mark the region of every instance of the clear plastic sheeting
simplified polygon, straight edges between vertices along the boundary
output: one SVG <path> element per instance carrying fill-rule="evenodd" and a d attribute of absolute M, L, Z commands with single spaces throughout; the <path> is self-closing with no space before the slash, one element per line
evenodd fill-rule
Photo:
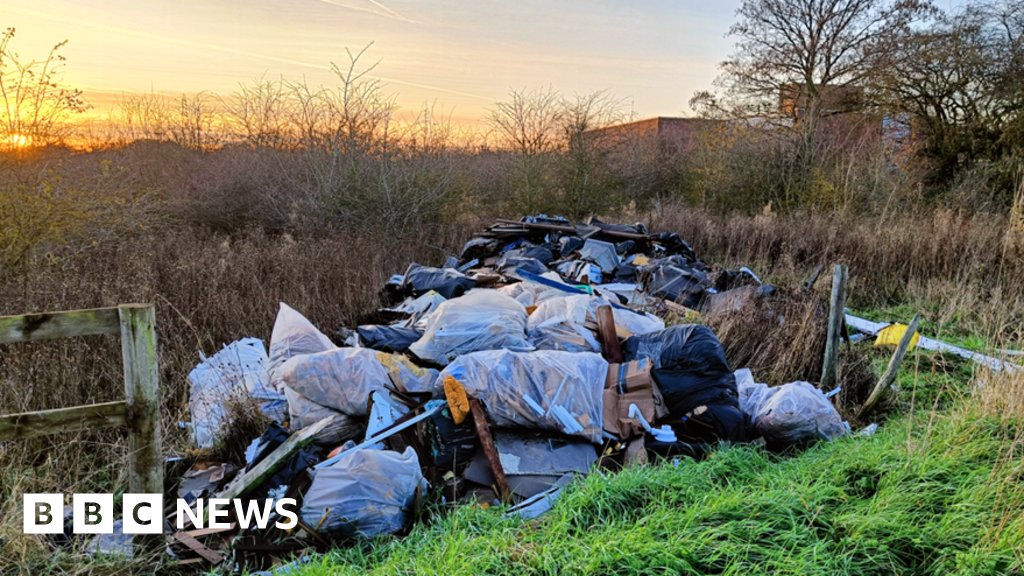
<path fill-rule="evenodd" d="M 415 503 L 417 487 L 426 491 L 427 484 L 422 474 L 415 451 L 409 446 L 404 453 L 384 450 L 356 450 L 345 455 L 335 464 L 317 471 L 309 490 L 305 496 L 301 513 L 304 522 L 317 528 L 319 532 L 342 537 L 360 536 L 370 538 L 400 531 L 406 523 Z"/>
<path fill-rule="evenodd" d="M 556 431 L 585 438 L 594 443 L 601 443 L 603 407 L 603 391 L 609 364 L 597 353 L 574 353 L 549 350 L 521 353 L 504 350 L 495 350 L 462 355 L 441 372 L 439 381 L 450 375 L 462 384 L 468 394 L 477 398 L 485 404 L 487 413 L 497 427 L 517 427 Z"/>
<path fill-rule="evenodd" d="M 770 398 L 780 389 L 776 387 L 770 387 L 766 384 L 762 383 L 756 383 L 749 368 L 745 368 L 735 371 L 735 375 L 741 411 L 749 415 L 753 415 L 757 413 L 766 401 Z"/>
<path fill-rule="evenodd" d="M 526 337 L 527 313 L 525 307 L 512 298 L 488 289 L 471 290 L 463 297 L 444 302 L 429 319 L 423 337 L 410 347 L 410 351 L 418 357 L 442 365 L 446 365 L 460 355 L 478 351 L 503 349 L 518 351 L 534 350 Z"/>
<path fill-rule="evenodd" d="M 754 415 L 754 424 L 770 446 L 782 447 L 802 444 L 818 439 L 831 440 L 849 433 L 849 426 L 843 421 L 838 413 L 822 392 L 809 383 L 798 381 L 779 386 L 776 392 L 769 397 Z"/>
<path fill-rule="evenodd" d="M 387 370 L 377 358 L 378 351 L 361 348 L 339 348 L 324 352 L 299 356 L 288 361 L 280 368 L 281 377 L 288 387 L 316 403 L 352 416 L 362 417 L 366 415 L 370 394 L 375 390 L 383 390 L 390 381 Z"/>
<path fill-rule="evenodd" d="M 284 395 L 271 387 L 268 370 L 269 359 L 262 341 L 256 338 L 245 338 L 225 346 L 220 352 L 209 358 L 201 356 L 202 361 L 188 374 L 191 386 L 189 405 L 194 439 L 200 448 L 211 448 L 215 444 L 217 434 L 228 418 L 224 402 L 231 399 L 243 400 L 250 398 L 258 402 L 266 415 L 281 424 L 286 418 L 286 400 Z"/>
<path fill-rule="evenodd" d="M 284 363 L 295 356 L 318 353 L 336 348 L 332 341 L 315 327 L 311 322 L 298 312 L 284 303 L 280 303 L 280 308 L 273 328 L 270 345 L 269 364 L 270 383 L 274 389 L 283 392 L 282 388 L 284 384 L 279 374 L 279 370 Z"/>
<path fill-rule="evenodd" d="M 363 420 L 345 414 L 314 402 L 291 389 L 286 387 L 285 392 L 288 403 L 288 409 L 291 430 L 300 430 L 329 416 L 331 420 L 325 429 L 316 436 L 314 443 L 325 446 L 336 446 L 349 439 L 356 438 L 365 430 L 365 424 Z"/>

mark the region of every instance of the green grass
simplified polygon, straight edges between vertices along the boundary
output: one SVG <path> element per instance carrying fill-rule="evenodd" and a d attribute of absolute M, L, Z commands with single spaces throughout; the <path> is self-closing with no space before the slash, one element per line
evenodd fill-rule
<path fill-rule="evenodd" d="M 1020 471 L 998 467 L 1015 433 L 1005 425 L 977 416 L 921 413 L 915 418 L 905 417 L 883 426 L 875 436 L 850 438 L 819 444 L 796 456 L 775 456 L 753 447 L 722 447 L 704 462 L 661 463 L 609 475 L 595 473 L 573 485 L 552 511 L 534 523 L 502 518 L 500 511 L 455 506 L 447 516 L 419 526 L 405 539 L 385 538 L 338 550 L 314 560 L 295 574 L 310 576 L 333 574 L 801 574 L 1006 574 L 1022 572 L 1021 500 L 1012 500 L 999 488 L 1020 483 Z M 1017 518 L 1016 524 L 999 533 L 991 528 L 1003 517 Z"/>

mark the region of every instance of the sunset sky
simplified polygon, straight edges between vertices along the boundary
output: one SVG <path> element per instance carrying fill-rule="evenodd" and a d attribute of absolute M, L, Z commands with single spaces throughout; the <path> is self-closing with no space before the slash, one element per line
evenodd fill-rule
<path fill-rule="evenodd" d="M 357 50 L 374 41 L 367 62 L 382 60 L 375 71 L 406 112 L 412 113 L 426 101 L 435 101 L 460 122 L 474 125 L 494 102 L 504 98 L 511 89 L 552 87 L 567 93 L 605 89 L 624 99 L 640 116 L 676 116 L 689 113 L 687 102 L 694 91 L 710 87 L 718 63 L 730 53 L 731 41 L 724 36 L 740 0 L 688 0 L 628 2 L 605 0 L 425 1 L 393 0 L 0 0 L 0 28 L 16 27 L 15 49 L 23 58 L 41 58 L 58 40 L 71 40 L 62 52 L 68 58 L 65 80 L 82 89 L 98 111 L 106 110 L 117 94 L 152 90 L 169 95 L 209 90 L 227 96 L 241 83 L 260 77 L 302 79 L 314 84 L 333 85 L 328 64 L 346 62 L 345 47 Z"/>

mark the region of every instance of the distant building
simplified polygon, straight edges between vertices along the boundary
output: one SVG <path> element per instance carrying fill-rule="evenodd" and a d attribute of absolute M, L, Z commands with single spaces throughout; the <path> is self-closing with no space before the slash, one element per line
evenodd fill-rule
<path fill-rule="evenodd" d="M 600 139 L 602 145 L 613 145 L 629 139 L 641 140 L 652 139 L 658 140 L 660 145 L 671 151 L 685 152 L 691 149 L 696 143 L 697 134 L 701 128 L 715 124 L 720 121 L 695 118 L 669 117 L 655 117 L 584 132 L 584 137 Z"/>

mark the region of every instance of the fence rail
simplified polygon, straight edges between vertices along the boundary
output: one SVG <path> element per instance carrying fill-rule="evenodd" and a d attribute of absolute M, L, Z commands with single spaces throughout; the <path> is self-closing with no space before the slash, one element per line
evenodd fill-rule
<path fill-rule="evenodd" d="M 164 472 L 159 419 L 159 384 L 154 308 L 152 304 L 125 304 L 118 307 L 0 317 L 0 344 L 27 342 L 103 334 L 120 333 L 124 371 L 125 400 L 75 407 L 0 416 L 0 441 L 27 438 L 64 432 L 77 432 L 123 425 L 127 427 L 129 455 L 129 493 L 163 493 Z M 147 547 L 160 544 L 160 537 L 136 535 L 135 541 Z"/>

